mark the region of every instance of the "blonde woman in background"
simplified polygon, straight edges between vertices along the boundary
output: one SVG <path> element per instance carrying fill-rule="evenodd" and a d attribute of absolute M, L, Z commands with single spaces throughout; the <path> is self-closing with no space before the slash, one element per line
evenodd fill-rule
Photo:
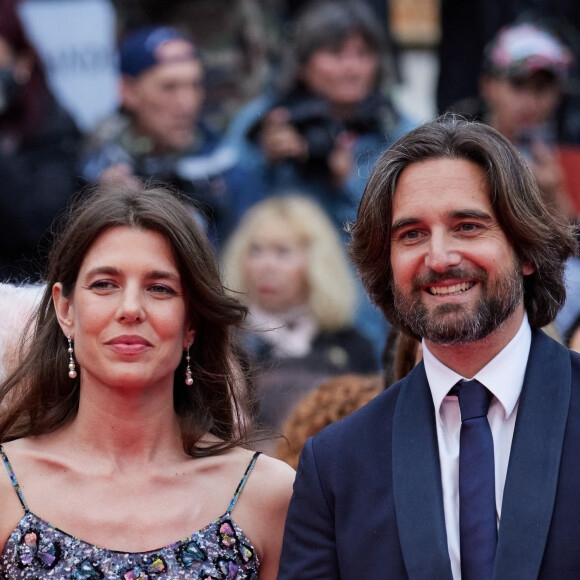
<path fill-rule="evenodd" d="M 33 312 L 40 301 L 45 285 L 17 285 L 6 283 L 0 283 L 0 319 L 2 323 L 0 327 L 0 382 L 16 367 L 18 349 L 21 339 L 28 335 L 30 331 L 30 323 Z"/>
<path fill-rule="evenodd" d="M 287 195 L 265 200 L 250 210 L 232 236 L 224 252 L 223 263 L 226 284 L 249 308 L 248 326 L 257 331 L 248 335 L 246 345 L 250 358 L 256 369 L 256 384 L 259 403 L 258 419 L 261 426 L 279 431 L 292 408 L 309 392 L 331 376 L 348 373 L 371 373 L 378 370 L 371 343 L 351 326 L 356 305 L 355 284 L 336 230 L 322 209 L 310 199 L 296 195 Z"/>

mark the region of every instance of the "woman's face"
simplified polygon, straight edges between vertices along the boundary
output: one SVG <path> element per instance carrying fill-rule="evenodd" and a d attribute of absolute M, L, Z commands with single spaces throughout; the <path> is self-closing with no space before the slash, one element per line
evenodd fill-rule
<path fill-rule="evenodd" d="M 73 294 L 67 300 L 63 297 L 61 283 L 54 285 L 53 296 L 56 310 L 63 332 L 72 334 L 76 360 L 81 369 L 82 388 L 94 385 L 125 389 L 152 387 L 172 388 L 174 371 L 179 364 L 188 341 L 193 342 L 194 333 L 187 320 L 187 310 L 181 279 L 168 241 L 158 232 L 116 226 L 102 234 L 89 249 L 82 263 Z"/>
<path fill-rule="evenodd" d="M 292 230 L 286 222 L 281 220 L 273 220 L 263 227 L 257 228 L 251 239 L 243 265 L 243 272 L 250 300 L 263 310 L 273 313 L 284 312 L 291 308 L 308 302 L 309 292 L 307 276 L 308 262 L 308 251 L 306 246 Z"/>
<path fill-rule="evenodd" d="M 373 90 L 377 76 L 379 61 L 377 53 L 372 50 L 360 34 L 354 34 L 345 40 L 343 44 L 338 47 L 328 47 L 320 49 L 313 53 L 301 70 L 301 78 L 308 88 L 313 92 L 324 97 L 337 106 L 343 106 L 356 105 L 365 99 Z"/>

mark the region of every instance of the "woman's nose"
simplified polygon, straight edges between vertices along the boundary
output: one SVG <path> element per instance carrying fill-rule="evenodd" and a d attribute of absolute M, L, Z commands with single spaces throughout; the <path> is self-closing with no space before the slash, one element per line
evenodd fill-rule
<path fill-rule="evenodd" d="M 117 316 L 118 320 L 125 322 L 142 322 L 145 317 L 143 306 L 143 298 L 141 292 L 137 289 L 128 287 L 123 290 L 121 295 L 121 299 L 118 310 Z"/>

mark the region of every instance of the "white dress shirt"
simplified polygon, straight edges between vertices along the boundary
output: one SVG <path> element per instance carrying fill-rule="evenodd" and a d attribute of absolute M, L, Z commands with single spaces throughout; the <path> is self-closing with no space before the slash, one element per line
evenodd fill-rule
<path fill-rule="evenodd" d="M 476 379 L 494 394 L 488 413 L 488 418 L 494 442 L 495 488 L 497 522 L 499 526 L 504 488 L 520 393 L 522 388 L 531 342 L 531 330 L 525 313 L 522 325 L 514 337 L 501 352 L 473 377 L 463 377 L 447 367 L 434 356 L 423 341 L 423 358 L 427 377 L 434 403 L 442 484 L 443 500 L 448 547 L 454 580 L 461 579 L 459 525 L 459 492 L 458 483 L 459 461 L 459 445 L 461 418 L 457 396 L 448 396 L 449 390 L 461 379 Z"/>

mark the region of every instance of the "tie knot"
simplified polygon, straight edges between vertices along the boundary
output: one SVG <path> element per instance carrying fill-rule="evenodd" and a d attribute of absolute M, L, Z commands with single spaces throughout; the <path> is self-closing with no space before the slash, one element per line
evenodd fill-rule
<path fill-rule="evenodd" d="M 476 380 L 462 381 L 458 384 L 458 397 L 460 408 L 462 422 L 479 417 L 486 417 L 493 395 L 487 388 Z"/>

